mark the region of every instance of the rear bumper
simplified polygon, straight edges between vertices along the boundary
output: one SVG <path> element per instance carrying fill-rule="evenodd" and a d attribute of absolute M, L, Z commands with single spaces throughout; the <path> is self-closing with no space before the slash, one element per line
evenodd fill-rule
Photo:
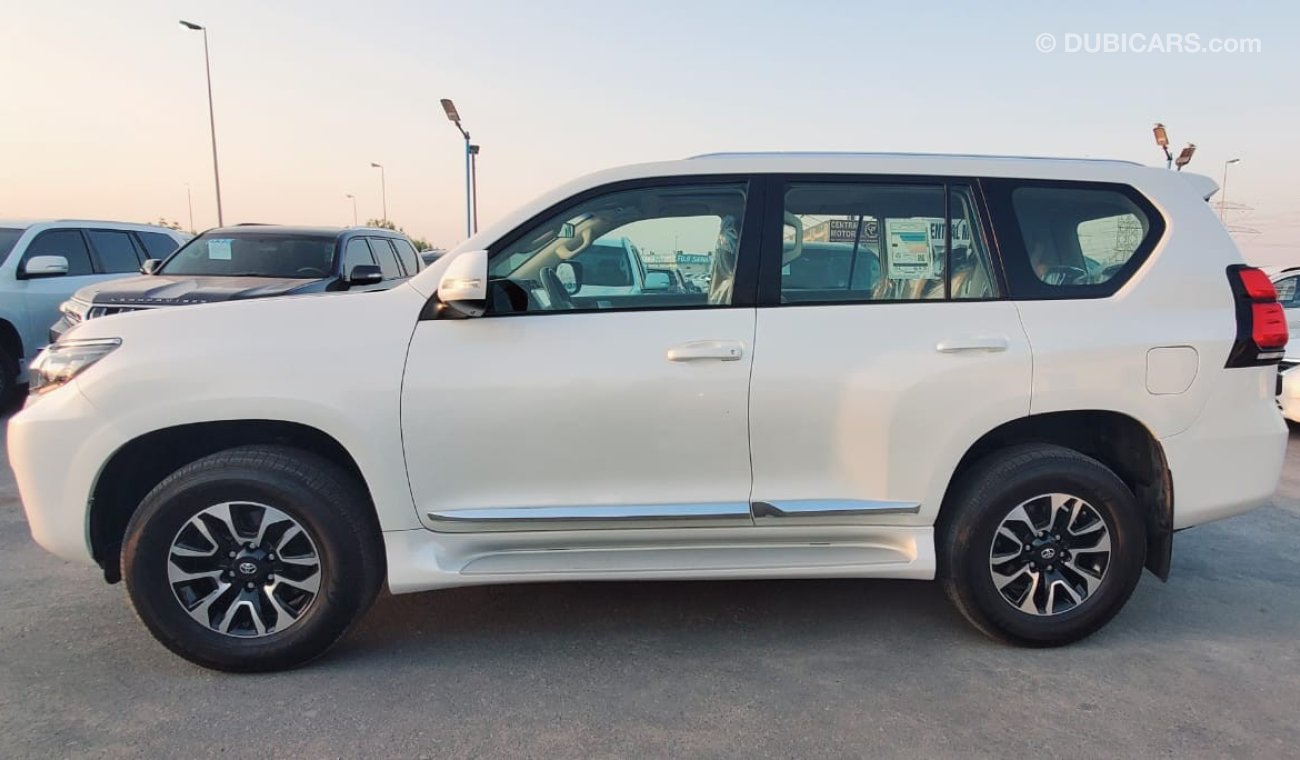
<path fill-rule="evenodd" d="M 1229 369 L 1222 373 L 1223 379 L 1201 414 L 1188 430 L 1161 440 L 1174 484 L 1174 529 L 1181 529 L 1242 513 L 1267 502 L 1276 489 L 1283 468 L 1289 432 L 1275 398 L 1276 382 L 1272 367 L 1253 369 Z"/>

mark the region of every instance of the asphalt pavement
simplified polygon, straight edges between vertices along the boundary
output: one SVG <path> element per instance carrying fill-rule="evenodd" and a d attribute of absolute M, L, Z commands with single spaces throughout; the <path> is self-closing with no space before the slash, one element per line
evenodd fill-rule
<path fill-rule="evenodd" d="M 745 757 L 1078 757 L 1300 757 L 1300 434 L 1293 434 L 1284 478 L 1271 504 L 1246 515 L 1178 534 L 1168 584 L 1146 575 L 1126 609 L 1104 630 L 1081 643 L 1057 650 L 1020 650 L 985 640 L 965 623 L 935 584 L 910 581 L 784 581 L 566 584 L 462 589 L 382 598 L 355 631 L 326 657 L 296 672 L 250 676 L 225 675 L 193 667 L 156 644 L 135 617 L 122 585 L 106 586 L 96 571 L 62 562 L 33 544 L 6 461 L 0 469 L 0 757 L 431 757 Z"/>

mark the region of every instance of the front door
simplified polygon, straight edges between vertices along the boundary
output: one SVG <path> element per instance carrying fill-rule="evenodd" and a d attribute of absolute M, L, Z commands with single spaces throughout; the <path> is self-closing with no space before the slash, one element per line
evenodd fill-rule
<path fill-rule="evenodd" d="M 448 532 L 749 525 L 748 384 L 754 349 L 756 260 L 752 236 L 758 220 L 745 221 L 750 189 L 743 179 L 696 181 L 675 179 L 586 193 L 490 247 L 488 313 L 477 319 L 420 321 L 413 337 L 403 386 L 402 423 L 408 470 L 419 518 L 432 530 Z M 611 290 L 607 285 L 621 273 L 647 269 L 699 267 L 709 275 L 708 287 L 690 291 L 669 285 L 678 278 L 657 278 L 660 289 Z M 630 257 L 627 261 L 609 260 L 611 250 Z"/>

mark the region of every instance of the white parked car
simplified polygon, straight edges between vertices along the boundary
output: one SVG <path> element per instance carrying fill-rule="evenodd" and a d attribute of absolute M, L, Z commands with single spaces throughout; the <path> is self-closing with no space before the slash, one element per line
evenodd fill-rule
<path fill-rule="evenodd" d="M 152 258 L 163 259 L 191 236 L 154 225 L 76 220 L 0 220 L 0 410 L 6 407 L 27 380 L 27 363 L 48 343 L 50 326 L 60 319 L 59 306 L 77 290 L 92 283 L 138 274 L 143 261 Z"/>
<path fill-rule="evenodd" d="M 385 580 L 394 594 L 466 585 L 572 580 L 862 577 L 939 580 L 958 607 L 985 634 L 1028 646 L 1064 645 L 1098 630 L 1122 608 L 1144 569 L 1168 575 L 1174 531 L 1250 510 L 1272 495 L 1282 467 L 1287 432 L 1274 400 L 1275 369 L 1288 334 L 1269 278 L 1247 266 L 1205 199 L 1216 190 L 1208 178 L 1109 161 L 854 154 L 744 154 L 626 167 L 584 177 L 522 208 L 396 289 L 349 299 L 267 298 L 83 322 L 34 363 L 35 398 L 9 423 L 10 458 L 35 540 L 62 558 L 100 567 L 109 582 L 123 578 L 142 621 L 173 652 L 211 668 L 254 671 L 296 665 L 325 652 L 367 609 Z M 712 251 L 708 292 L 587 293 L 574 258 L 602 236 L 626 237 L 640 249 Z M 803 248 L 825 238 L 853 249 L 802 267 Z"/>

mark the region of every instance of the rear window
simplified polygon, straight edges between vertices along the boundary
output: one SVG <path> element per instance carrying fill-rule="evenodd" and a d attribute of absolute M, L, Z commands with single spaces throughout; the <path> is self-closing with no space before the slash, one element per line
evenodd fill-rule
<path fill-rule="evenodd" d="M 136 232 L 146 251 L 148 258 L 163 260 L 178 248 L 178 243 L 171 237 L 163 233 L 149 232 Z"/>
<path fill-rule="evenodd" d="M 407 241 L 400 239 L 392 239 L 390 241 L 396 249 L 405 270 L 408 275 L 412 275 L 418 272 L 420 268 L 420 260 L 413 246 Z"/>
<path fill-rule="evenodd" d="M 1012 192 L 1012 202 L 1030 265 L 1040 282 L 1052 286 L 1103 286 L 1116 276 L 1143 246 L 1150 231 L 1150 220 L 1131 198 L 1118 191 L 1046 187 L 1021 187 Z"/>
<path fill-rule="evenodd" d="M 166 263 L 160 273 L 166 275 L 223 276 L 251 276 L 304 279 L 317 279 L 329 276 L 333 271 L 336 238 L 332 236 L 272 234 L 261 232 L 239 232 L 224 231 L 201 235 L 189 242 Z"/>
<path fill-rule="evenodd" d="M 100 271 L 106 273 L 126 273 L 138 271 L 141 262 L 129 232 L 112 230 L 87 230 L 88 235 L 99 261 Z"/>

